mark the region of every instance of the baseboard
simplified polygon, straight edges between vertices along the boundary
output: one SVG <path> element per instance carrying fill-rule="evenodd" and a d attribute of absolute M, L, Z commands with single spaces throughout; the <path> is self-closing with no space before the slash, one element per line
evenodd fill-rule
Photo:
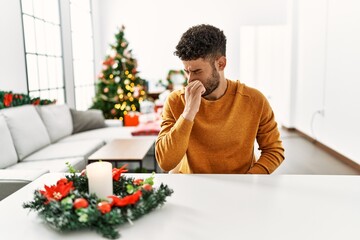
<path fill-rule="evenodd" d="M 301 131 L 295 128 L 289 128 L 282 126 L 282 128 L 286 130 L 291 132 L 295 132 L 306 139 L 322 149 L 337 159 L 341 161 L 349 166 L 355 170 L 360 173 L 360 164 L 357 163 L 343 155 L 315 139 Z"/>

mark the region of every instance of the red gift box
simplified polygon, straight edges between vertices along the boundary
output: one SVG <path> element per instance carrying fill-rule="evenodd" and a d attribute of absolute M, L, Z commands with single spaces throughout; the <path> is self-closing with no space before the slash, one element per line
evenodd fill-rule
<path fill-rule="evenodd" d="M 139 113 L 137 112 L 132 112 L 128 113 L 128 114 L 124 116 L 124 126 L 135 126 L 139 125 Z"/>

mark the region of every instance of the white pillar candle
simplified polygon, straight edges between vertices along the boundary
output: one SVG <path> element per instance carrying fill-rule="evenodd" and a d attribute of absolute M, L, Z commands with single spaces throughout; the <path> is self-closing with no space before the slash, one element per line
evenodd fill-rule
<path fill-rule="evenodd" d="M 98 198 L 105 199 L 109 196 L 114 194 L 113 193 L 113 189 L 112 170 L 112 164 L 108 162 L 96 162 L 94 163 L 89 164 L 86 168 L 86 172 L 88 180 L 89 189 L 89 193 L 94 193 L 96 194 Z"/>

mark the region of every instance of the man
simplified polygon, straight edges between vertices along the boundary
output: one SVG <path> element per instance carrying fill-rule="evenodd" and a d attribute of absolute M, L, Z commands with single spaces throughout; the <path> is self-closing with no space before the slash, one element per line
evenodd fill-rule
<path fill-rule="evenodd" d="M 270 174 L 279 166 L 284 159 L 284 151 L 273 112 L 266 98 L 257 90 L 246 86 L 238 81 L 232 81 L 224 78 L 224 70 L 226 66 L 226 38 L 222 31 L 212 25 L 199 25 L 190 28 L 182 36 L 176 48 L 175 54 L 182 60 L 188 79 L 188 84 L 185 89 L 172 92 L 168 97 L 163 109 L 161 129 L 156 144 L 156 158 L 161 168 L 167 172 L 178 166 L 180 173 L 227 173 Z M 262 155 L 256 160 L 254 154 L 254 144 L 256 138 Z"/>

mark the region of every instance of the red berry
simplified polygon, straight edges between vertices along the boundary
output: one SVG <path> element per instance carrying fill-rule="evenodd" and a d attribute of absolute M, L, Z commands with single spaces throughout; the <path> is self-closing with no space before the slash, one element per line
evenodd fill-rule
<path fill-rule="evenodd" d="M 136 185 L 138 185 L 142 184 L 143 180 L 144 179 L 136 179 L 132 182 Z"/>
<path fill-rule="evenodd" d="M 111 204 L 109 202 L 103 201 L 99 203 L 98 203 L 97 207 L 99 211 L 103 214 L 107 213 L 111 211 Z"/>
<path fill-rule="evenodd" d="M 88 206 L 89 205 L 87 200 L 83 198 L 79 198 L 75 200 L 73 204 L 73 207 L 76 209 L 83 208 L 87 208 Z"/>
<path fill-rule="evenodd" d="M 142 187 L 143 189 L 147 191 L 151 191 L 152 189 L 152 185 L 148 184 L 144 184 Z"/>

